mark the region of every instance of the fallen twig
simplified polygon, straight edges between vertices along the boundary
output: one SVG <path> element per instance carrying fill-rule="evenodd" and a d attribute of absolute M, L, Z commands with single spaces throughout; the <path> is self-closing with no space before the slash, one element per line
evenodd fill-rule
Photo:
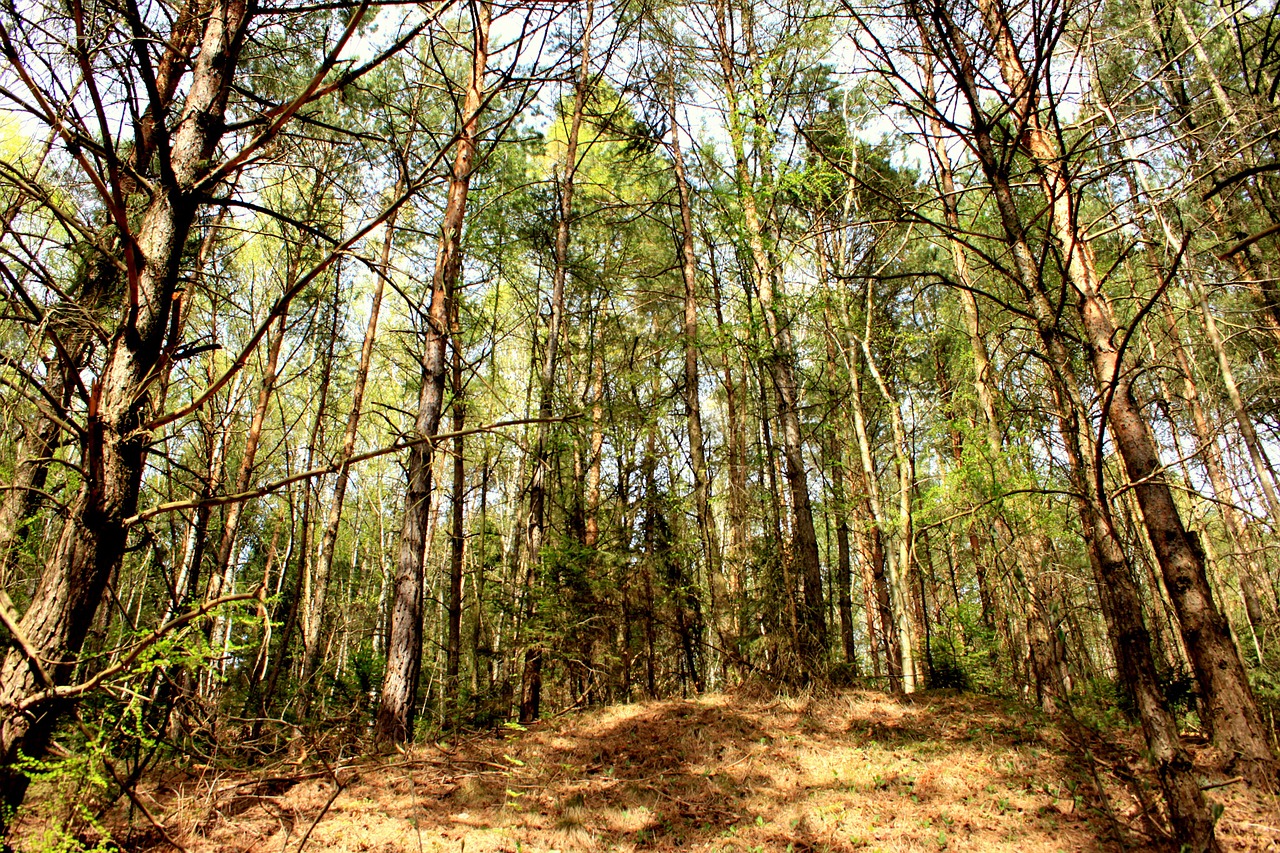
<path fill-rule="evenodd" d="M 316 756 L 324 766 L 328 774 L 332 779 L 335 786 L 335 790 L 323 807 L 308 827 L 300 841 L 296 853 L 302 853 L 314 829 L 325 816 L 345 788 L 345 784 L 341 781 L 336 771 L 323 756 L 322 751 L 316 748 Z"/>
<path fill-rule="evenodd" d="M 1245 777 L 1241 776 L 1237 776 L 1220 782 L 1203 784 L 1200 786 L 1201 790 L 1209 790 L 1224 787 L 1241 782 L 1245 781 Z"/>

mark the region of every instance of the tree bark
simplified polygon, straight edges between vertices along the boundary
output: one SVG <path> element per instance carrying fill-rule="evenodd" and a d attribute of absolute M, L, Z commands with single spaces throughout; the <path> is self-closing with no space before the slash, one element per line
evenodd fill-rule
<path fill-rule="evenodd" d="M 392 601 L 387 660 L 375 728 L 376 738 L 384 745 L 412 741 L 420 674 L 423 632 L 424 560 L 430 517 L 434 447 L 429 440 L 411 447 L 408 460 L 408 479 Z M 490 4 L 486 1 L 474 4 L 473 62 L 462 113 L 462 122 L 448 190 L 440 243 L 433 275 L 421 377 L 421 386 L 414 428 L 415 438 L 436 436 L 442 414 L 448 366 L 446 357 L 453 300 L 462 265 L 462 238 L 469 190 L 478 143 L 479 118 L 484 98 L 489 46 Z"/>
<path fill-rule="evenodd" d="M 904 682 L 901 622 L 896 612 L 907 605 L 905 601 L 891 597 L 886 567 L 887 559 L 885 540 L 888 522 L 883 510 L 866 423 L 859 366 L 850 355 L 851 347 L 843 352 L 851 387 L 850 405 L 861 465 L 859 483 L 863 506 L 862 540 L 864 560 L 869 566 L 875 598 L 885 672 L 892 690 L 897 693 L 904 689 Z"/>
<path fill-rule="evenodd" d="M 465 551 L 465 470 L 463 430 L 466 422 L 461 351 L 458 335 L 457 305 L 455 299 L 453 326 L 454 344 L 452 348 L 452 382 L 453 392 L 451 428 L 455 435 L 452 442 L 452 466 L 453 470 L 449 568 L 446 604 L 447 629 L 444 698 L 444 726 L 449 727 L 456 725 L 460 699 L 459 675 L 461 658 L 462 591 Z"/>
<path fill-rule="evenodd" d="M 923 683 L 917 661 L 918 627 L 922 614 L 914 618 L 911 609 L 913 598 L 909 576 L 912 561 L 913 535 L 911 500 L 914 466 L 907 443 L 905 427 L 899 404 L 879 370 L 873 357 L 868 339 L 864 336 L 860 341 L 864 360 L 889 409 L 898 486 L 898 517 L 894 540 L 897 552 L 887 560 L 890 587 L 893 593 L 895 626 L 898 637 L 898 648 L 901 664 L 903 693 L 912 693 Z M 867 313 L 869 319 L 871 311 L 871 296 L 869 283 Z"/>
<path fill-rule="evenodd" d="M 1140 507 L 1143 523 L 1174 605 L 1204 700 L 1205 722 L 1219 747 L 1238 758 L 1253 778 L 1275 777 L 1275 763 L 1248 679 L 1224 618 L 1214 602 L 1199 541 L 1185 528 L 1164 472 L 1159 453 L 1128 371 L 1122 367 L 1117 324 L 1097 273 L 1092 246 L 1077 225 L 1077 197 L 1056 141 L 1042 125 L 1035 84 L 1028 78 L 1010 31 L 1004 8 L 995 0 L 979 0 L 986 28 L 992 36 L 1004 83 L 1013 92 L 1016 115 L 1026 128 L 1024 139 L 1049 207 L 1050 222 L 1070 284 L 1076 292 L 1076 306 L 1094 379 L 1103 392 L 1106 419 Z"/>
<path fill-rule="evenodd" d="M 726 648 L 733 632 L 727 618 L 729 611 L 726 607 L 719 538 L 711 508 L 711 485 L 704 444 L 700 397 L 697 273 L 690 190 L 685 170 L 679 137 L 680 129 L 676 112 L 676 90 L 673 72 L 669 110 L 671 129 L 671 154 L 678 192 L 680 215 L 680 262 L 684 288 L 683 323 L 685 400 L 687 416 L 687 429 L 693 473 L 695 506 L 711 594 L 712 622 L 716 628 L 717 641 L 720 648 Z"/>
<path fill-rule="evenodd" d="M 737 73 L 729 34 L 730 0 L 717 0 L 715 12 L 723 91 L 728 100 L 728 120 L 737 186 L 751 258 L 753 282 L 767 333 L 769 352 L 767 364 L 776 393 L 778 418 L 782 433 L 782 452 L 792 512 L 791 551 L 800 574 L 801 596 L 800 634 L 797 638 L 802 678 L 815 675 L 825 655 L 826 625 L 820 562 L 803 451 L 803 439 L 799 411 L 799 388 L 795 371 L 795 353 L 791 330 L 792 319 L 786 309 L 781 280 L 766 243 L 766 228 L 759 211 L 745 147 L 746 127 L 737 91 L 744 83 Z M 756 96 L 753 106 L 757 113 L 765 108 Z M 768 158 L 768 152 L 757 149 L 760 157 Z M 746 90 L 755 93 L 750 83 Z"/>
<path fill-rule="evenodd" d="M 744 574 L 747 555 L 747 512 L 746 508 L 747 486 L 746 444 L 741 384 L 735 375 L 727 346 L 721 346 L 722 387 L 725 395 L 725 412 L 727 436 L 728 498 L 728 541 L 722 561 L 726 571 L 727 601 L 724 606 L 733 610 L 724 617 L 732 635 L 724 639 L 724 651 L 732 653 L 732 662 L 735 667 L 741 660 L 737 639 L 744 635 L 746 626 L 742 622 L 741 596 L 745 586 Z M 709 253 L 717 332 L 723 337 L 726 330 L 723 306 L 723 296 L 715 250 L 712 246 Z"/>
<path fill-rule="evenodd" d="M 165 371 L 168 365 L 160 363 L 183 252 L 201 197 L 200 182 L 213 169 L 231 83 L 253 7 L 252 0 L 215 0 L 208 7 L 182 111 L 167 139 L 165 174 L 157 182 L 132 234 L 125 239 L 122 253 L 128 281 L 128 301 L 108 344 L 102 372 L 93 384 L 86 432 L 82 438 L 83 484 L 69 507 L 61 533 L 46 563 L 31 603 L 18 624 L 21 632 L 49 665 L 42 668 L 17 649 L 9 651 L 0 665 L 0 708 L 8 709 L 45 688 L 68 679 L 109 580 L 126 546 L 126 520 L 135 513 L 150 435 L 145 427 L 151 404 L 149 389 L 156 370 Z M 61 710 L 47 702 L 20 716 L 6 711 L 0 725 L 0 784 L 5 806 L 16 809 L 25 796 L 28 778 L 13 766 L 19 755 L 42 756 Z"/>
<path fill-rule="evenodd" d="M 1135 696 L 1150 758 L 1156 770 L 1178 838 L 1194 850 L 1217 851 L 1212 821 L 1189 757 L 1181 745 L 1175 720 L 1168 711 L 1156 674 L 1149 635 L 1143 622 L 1141 600 L 1124 552 L 1098 490 L 1098 473 L 1081 425 L 1089 425 L 1068 352 L 1058 328 L 1058 316 L 1049 303 L 1030 249 L 1004 163 L 996 151 L 976 83 L 976 74 L 966 38 L 941 6 L 931 10 L 937 38 L 945 48 L 925 46 L 934 57 L 952 56 L 952 71 L 971 118 L 969 141 L 977 153 L 984 174 L 991 185 L 1015 274 L 1028 300 L 1047 354 L 1048 374 L 1070 467 L 1083 534 L 1096 577 L 1110 636 L 1123 680 Z"/>

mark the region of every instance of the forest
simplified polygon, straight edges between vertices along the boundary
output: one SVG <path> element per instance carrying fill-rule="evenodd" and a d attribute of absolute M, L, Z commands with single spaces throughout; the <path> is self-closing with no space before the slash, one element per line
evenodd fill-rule
<path fill-rule="evenodd" d="M 62 849 L 78 849 L 114 802 L 143 815 L 176 848 L 137 787 L 167 768 L 225 763 L 257 768 L 321 735 L 351 753 L 412 755 L 416 744 L 527 729 L 569 713 L 725 694 L 989 697 L 1101 744 L 1129 733 L 1148 840 L 1193 852 L 1225 849 L 1204 754 L 1241 790 L 1276 791 L 1280 666 L 1280 150 L 1280 5 L 1240 0 L 21 0 L 0 4 L 0 830 L 14 847 L 25 814 L 63 790 Z"/>

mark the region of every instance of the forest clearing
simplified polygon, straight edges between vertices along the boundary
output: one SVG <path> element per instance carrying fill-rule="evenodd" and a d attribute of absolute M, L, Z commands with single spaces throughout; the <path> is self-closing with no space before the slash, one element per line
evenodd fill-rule
<path fill-rule="evenodd" d="M 530 730 L 465 735 L 458 741 L 420 744 L 382 758 L 342 754 L 345 743 L 321 736 L 304 742 L 328 753 L 321 761 L 296 745 L 290 758 L 251 773 L 212 765 L 177 767 L 140 786 L 138 794 L 175 843 L 166 843 L 148 820 L 124 802 L 103 823 L 126 850 L 184 849 L 193 853 L 253 853 L 257 851 L 528 851 L 862 851 L 1142 851 L 1163 849 L 1131 784 L 1149 799 L 1153 784 L 1136 750 L 1140 738 L 1130 731 L 1113 746 L 1093 742 L 1089 753 L 1066 740 L 1057 723 L 1010 703 L 941 690 L 906 701 L 867 691 L 835 691 L 822 698 L 747 699 L 743 694 L 625 705 L 540 722 Z M 1226 851 L 1259 851 L 1280 849 L 1280 822 L 1274 801 L 1211 769 L 1204 775 L 1213 800 L 1223 807 L 1216 831 Z M 14 828 L 19 849 L 34 849 L 43 824 L 38 813 Z M 1203 742 L 1195 751 L 1202 771 L 1221 759 Z M 59 808 L 57 796 L 47 796 L 47 810 Z"/>
<path fill-rule="evenodd" d="M 755 849 L 1164 849 L 1197 853 L 1274 847 L 1280 755 L 1280 2 L 1274 0 L 11 0 L 0 7 L 0 846 L 20 850 L 205 849 L 385 847 Z"/>

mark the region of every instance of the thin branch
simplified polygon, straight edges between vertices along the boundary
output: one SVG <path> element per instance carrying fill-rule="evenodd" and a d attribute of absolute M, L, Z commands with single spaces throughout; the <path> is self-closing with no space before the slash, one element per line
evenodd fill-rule
<path fill-rule="evenodd" d="M 70 699 L 79 697 L 96 689 L 109 679 L 129 670 L 145 650 L 156 644 L 167 635 L 181 628 L 226 604 L 263 598 L 265 587 L 261 585 L 252 592 L 221 597 L 204 603 L 199 607 L 165 623 L 134 645 L 130 652 L 117 663 L 101 671 L 88 680 L 79 684 L 62 686 L 53 685 L 41 692 L 27 697 L 16 704 L 15 709 L 19 713 L 53 699 Z M 3 600 L 0 600 L 0 616 L 4 616 Z"/>
<path fill-rule="evenodd" d="M 161 504 L 141 512 L 125 520 L 125 526 L 131 526 L 165 513 L 201 507 L 216 506 L 238 503 L 275 492 L 297 482 L 335 473 L 345 464 L 350 465 L 389 455 L 419 445 L 480 433 L 485 433 L 507 427 L 543 423 L 562 423 L 575 419 L 579 415 L 570 415 L 561 417 L 516 419 L 503 421 L 458 431 L 441 433 L 431 436 L 422 436 L 349 457 L 330 464 L 310 469 L 248 491 L 209 498 L 178 501 Z"/>

